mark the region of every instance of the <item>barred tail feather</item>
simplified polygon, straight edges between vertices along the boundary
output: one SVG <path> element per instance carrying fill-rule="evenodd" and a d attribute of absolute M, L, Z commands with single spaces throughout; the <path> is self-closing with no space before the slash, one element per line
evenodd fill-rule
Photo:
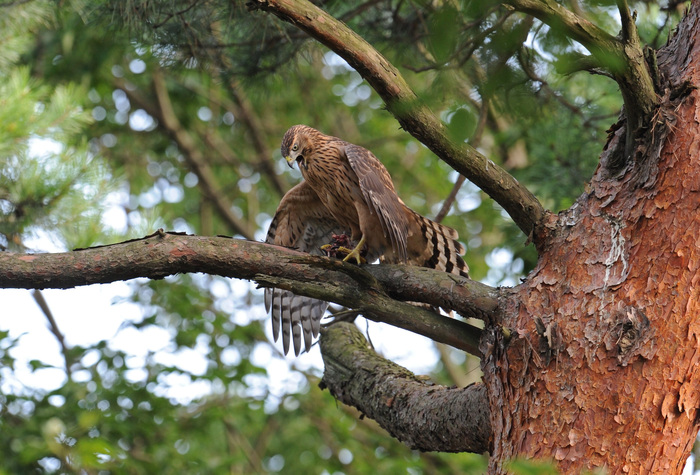
<path fill-rule="evenodd" d="M 311 349 L 313 338 L 317 337 L 319 333 L 321 320 L 328 306 L 327 302 L 311 298 L 296 295 L 289 291 L 277 289 L 265 289 L 264 301 L 266 310 L 271 314 L 273 339 L 277 342 L 281 333 L 283 350 L 285 354 L 289 351 L 290 346 L 293 345 L 295 354 L 297 355 L 301 352 L 302 338 L 304 343 L 304 347 L 307 352 Z"/>
<path fill-rule="evenodd" d="M 306 297 L 301 297 L 293 294 L 289 301 L 291 320 L 292 337 L 295 355 L 298 356 L 301 346 L 301 336 L 302 322 L 301 311 L 302 301 Z"/>
<path fill-rule="evenodd" d="M 264 300 L 266 312 L 271 313 L 272 317 L 272 329 L 273 337 L 275 342 L 278 340 L 281 326 L 281 319 L 277 318 L 279 314 L 279 309 L 274 307 L 275 289 L 267 288 L 264 292 Z"/>
<path fill-rule="evenodd" d="M 468 272 L 469 270 L 467 265 L 461 256 L 466 252 L 463 245 L 457 241 L 458 237 L 458 233 L 453 229 L 416 214 L 421 230 L 421 236 L 424 241 L 423 253 L 412 260 L 415 265 L 432 268 L 454 274 L 469 277 Z"/>
<path fill-rule="evenodd" d="M 321 320 L 328 306 L 327 302 L 307 297 L 298 296 L 289 291 L 278 289 L 265 289 L 264 300 L 266 310 L 271 313 L 273 338 L 276 343 L 281 333 L 283 350 L 286 355 L 292 345 L 297 356 L 300 352 L 303 344 L 307 352 L 310 351 L 313 341 L 319 335 Z M 340 227 L 334 220 L 310 215 L 300 222 L 298 213 L 290 213 L 288 208 L 281 205 L 270 224 L 265 242 L 296 248 L 301 251 L 321 256 L 320 246 L 329 242 L 333 234 L 350 234 L 350 231 Z M 302 200 L 300 206 L 309 207 L 309 203 Z M 299 194 L 304 192 L 302 188 L 295 188 Z"/>

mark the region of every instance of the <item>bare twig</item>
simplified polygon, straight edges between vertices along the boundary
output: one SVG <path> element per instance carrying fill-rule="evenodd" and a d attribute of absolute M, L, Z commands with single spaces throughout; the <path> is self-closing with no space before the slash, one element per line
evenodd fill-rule
<path fill-rule="evenodd" d="M 547 81 L 536 74 L 534 70 L 523 55 L 525 54 L 522 49 L 518 52 L 517 57 L 518 61 L 523 71 L 529 79 L 540 84 L 545 90 L 550 97 L 552 97 L 570 111 L 577 115 L 581 116 L 582 112 L 581 109 L 553 90 Z"/>
<path fill-rule="evenodd" d="M 459 174 L 448 196 L 444 201 L 437 215 L 435 216 L 434 221 L 439 223 L 446 217 L 460 190 L 466 180 L 466 176 Z"/>
<path fill-rule="evenodd" d="M 72 362 L 69 356 L 69 349 L 64 336 L 60 330 L 49 306 L 40 290 L 36 289 L 32 292 L 32 295 L 38 305 L 48 320 L 49 325 L 49 329 L 59 343 L 64 361 L 66 373 L 69 380 L 72 378 L 72 372 L 71 368 Z"/>
<path fill-rule="evenodd" d="M 466 180 L 465 176 L 460 174 L 457 179 L 450 193 L 443 203 L 441 208 L 434 220 L 439 223 L 445 218 L 456 198 L 459 191 Z M 476 129 L 475 130 L 470 141 L 473 147 L 478 147 L 481 142 L 488 114 L 488 101 L 482 97 L 482 102 L 480 106 L 479 116 Z"/>

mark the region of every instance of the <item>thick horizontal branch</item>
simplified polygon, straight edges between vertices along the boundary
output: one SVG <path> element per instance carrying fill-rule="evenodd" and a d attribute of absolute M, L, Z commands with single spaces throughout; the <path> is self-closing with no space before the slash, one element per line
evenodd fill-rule
<path fill-rule="evenodd" d="M 463 388 L 449 388 L 433 384 L 417 377 L 406 369 L 380 357 L 370 348 L 361 333 L 352 325 L 345 323 L 337 323 L 323 330 L 320 342 L 325 370 L 321 385 L 329 390 L 334 397 L 345 404 L 353 406 L 369 417 L 375 420 L 394 437 L 414 449 L 427 451 L 483 453 L 490 449 L 492 434 L 489 418 L 489 408 L 485 385 L 476 384 Z"/>
<path fill-rule="evenodd" d="M 365 316 L 413 331 L 478 355 L 478 333 L 469 325 L 393 299 L 417 301 L 455 311 L 463 315 L 483 319 L 497 311 L 497 291 L 482 284 L 434 270 L 405 266 L 367 265 L 360 267 L 334 259 L 315 256 L 267 244 L 222 237 L 205 237 L 160 232 L 146 238 L 70 252 L 50 254 L 32 254 L 0 253 L 0 288 L 71 288 L 76 286 L 146 277 L 156 279 L 178 273 L 198 272 L 256 281 L 265 286 L 273 285 L 292 290 L 299 294 L 331 301 L 367 312 Z"/>
<path fill-rule="evenodd" d="M 536 225 L 545 214 L 545 210 L 536 198 L 511 175 L 468 145 L 453 143 L 444 124 L 425 104 L 421 103 L 401 74 L 385 57 L 343 23 L 306 0 L 256 0 L 248 3 L 252 8 L 266 11 L 299 28 L 346 60 L 369 84 L 383 99 L 388 109 L 397 119 L 403 128 L 425 145 L 439 157 L 475 184 L 501 205 L 525 234 L 532 237 Z"/>

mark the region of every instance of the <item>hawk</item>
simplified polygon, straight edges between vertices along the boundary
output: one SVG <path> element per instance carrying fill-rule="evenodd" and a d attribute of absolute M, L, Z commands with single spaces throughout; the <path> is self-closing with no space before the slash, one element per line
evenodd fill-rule
<path fill-rule="evenodd" d="M 267 232 L 266 242 L 318 255 L 323 255 L 321 247 L 331 241 L 334 235 L 348 235 L 356 244 L 344 259 L 361 263 L 361 253 L 366 252 L 367 261 L 372 262 L 378 259 L 386 263 L 399 263 L 432 268 L 468 277 L 468 268 L 462 257 L 465 248 L 457 241 L 458 234 L 455 230 L 430 220 L 407 207 L 397 194 L 388 171 L 378 159 L 367 149 L 324 134 L 306 125 L 295 125 L 285 132 L 280 151 L 290 167 L 297 163 L 304 179 L 283 196 Z M 284 353 L 288 352 L 291 337 L 296 355 L 300 353 L 302 337 L 307 352 L 320 329 L 320 321 L 329 303 L 279 289 L 265 289 L 265 308 L 271 312 L 274 340 L 278 339 L 281 329 Z"/>

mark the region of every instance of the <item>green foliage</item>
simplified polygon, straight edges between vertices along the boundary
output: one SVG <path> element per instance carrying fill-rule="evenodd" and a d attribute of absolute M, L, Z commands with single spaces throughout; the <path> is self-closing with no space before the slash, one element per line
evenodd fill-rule
<path fill-rule="evenodd" d="M 0 17 L 0 72 L 5 73 L 11 68 L 32 45 L 34 40 L 31 34 L 42 28 L 48 27 L 53 21 L 53 11 L 49 1 L 38 0 L 30 2 L 20 2 L 16 5 L 3 6 L 3 13 Z"/>
<path fill-rule="evenodd" d="M 458 45 L 459 23 L 454 20 L 459 16 L 457 10 L 451 5 L 447 4 L 430 16 L 430 23 L 428 27 L 430 36 L 429 43 L 430 51 L 437 62 L 442 63 L 448 60 L 454 53 Z"/>
<path fill-rule="evenodd" d="M 426 216 L 436 216 L 458 175 L 399 127 L 374 91 L 340 58 L 308 40 L 302 32 L 263 12 L 249 12 L 243 2 L 156 2 L 144 0 L 57 3 L 37 0 L 0 8 L 0 245 L 11 250 L 54 250 L 108 243 L 150 233 L 158 227 L 207 235 L 248 233 L 261 240 L 283 192 L 299 180 L 298 172 L 290 172 L 277 151 L 282 134 L 291 124 L 304 123 L 371 149 L 389 169 L 403 201 Z M 38 355 L 22 362 L 15 355 L 22 338 L 0 329 L 0 473 L 224 473 L 483 473 L 487 461 L 479 454 L 417 454 L 317 389 L 318 359 L 285 360 L 264 332 L 268 322 L 261 304 L 261 293 L 248 284 L 210 276 L 181 275 L 158 281 L 130 281 L 131 296 L 123 300 L 141 309 L 138 319 L 126 319 L 114 339 L 66 346 L 62 356 L 67 366 L 55 369 Z M 580 194 L 595 168 L 608 126 L 616 119 L 622 101 L 608 78 L 579 74 L 559 76 L 553 67 L 583 49 L 559 32 L 492 2 L 328 2 L 322 5 L 377 47 L 401 70 L 420 100 L 444 120 L 453 140 L 469 142 L 528 186 L 553 212 L 569 207 Z M 536 264 L 535 250 L 500 207 L 467 181 L 443 223 L 458 229 L 474 279 L 512 286 Z M 646 3 L 640 10 L 640 31 L 645 40 L 658 44 L 674 22 L 673 15 Z M 449 364 L 460 366 L 455 374 L 479 379 L 463 353 L 447 352 L 433 373 L 442 384 L 457 383 Z M 619 27 L 610 1 L 582 5 L 588 18 L 615 35 Z M 34 377 L 59 372 L 64 381 L 56 387 L 36 388 L 18 383 L 23 368 Z M 510 466 L 514 473 L 545 473 L 551 465 L 517 461 Z M 121 340 L 136 340 L 145 348 L 120 348 Z"/>
<path fill-rule="evenodd" d="M 4 125 L 0 132 L 0 203 L 3 213 L 0 219 L 0 233 L 6 245 L 23 242 L 41 230 L 50 230 L 53 239 L 62 247 L 71 248 L 91 245 L 99 241 L 104 232 L 102 220 L 103 207 L 94 205 L 110 191 L 112 185 L 110 172 L 101 159 L 92 156 L 84 139 L 72 145 L 71 140 L 83 131 L 93 121 L 79 104 L 86 91 L 70 83 L 52 88 L 31 78 L 27 67 L 8 70 L 5 83 L 0 85 L 0 120 Z"/>
<path fill-rule="evenodd" d="M 509 462 L 506 466 L 507 470 L 515 475 L 558 475 L 560 472 L 553 462 L 539 461 L 520 459 L 516 459 Z"/>

